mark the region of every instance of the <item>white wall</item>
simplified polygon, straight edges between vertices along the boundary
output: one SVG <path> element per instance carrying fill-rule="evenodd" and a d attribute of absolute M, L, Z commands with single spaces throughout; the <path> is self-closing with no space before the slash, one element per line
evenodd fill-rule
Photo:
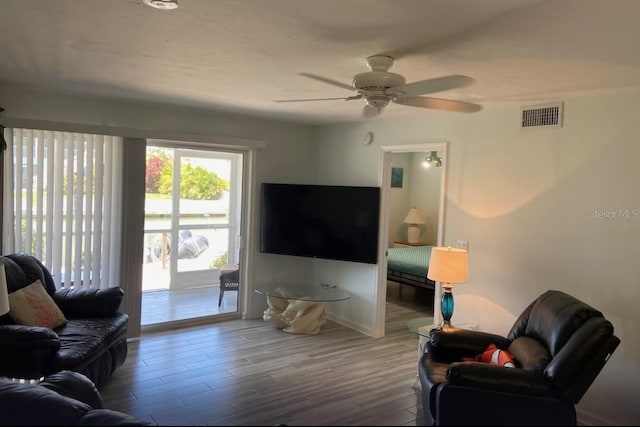
<path fill-rule="evenodd" d="M 424 215 L 426 224 L 420 226 L 421 232 L 420 241 L 429 244 L 435 244 L 437 240 L 438 216 L 440 189 L 442 174 L 442 168 L 433 167 L 424 169 L 422 162 L 429 153 L 423 152 L 408 152 L 406 153 L 392 153 L 392 167 L 403 167 L 403 186 L 399 188 L 390 188 L 389 201 L 389 227 L 388 246 L 392 247 L 394 241 L 406 241 L 408 225 L 403 222 L 407 214 L 412 207 L 418 207 Z M 444 157 L 441 152 L 439 157 Z"/>
<path fill-rule="evenodd" d="M 582 423 L 636 425 L 640 420 L 640 407 L 635 403 L 640 390 L 639 302 L 640 254 L 640 169 L 637 164 L 640 157 L 640 127 L 637 115 L 640 110 L 640 92 L 578 97 L 565 100 L 564 128 L 558 129 L 518 130 L 519 106 L 490 109 L 471 115 L 441 112 L 427 112 L 419 119 L 379 119 L 359 124 L 330 126 L 320 129 L 319 153 L 319 178 L 345 184 L 377 185 L 380 151 L 378 146 L 419 143 L 434 139 L 449 140 L 449 165 L 444 244 L 454 245 L 457 239 L 469 240 L 470 260 L 470 283 L 454 288 L 455 302 L 454 322 L 476 321 L 482 330 L 505 334 L 519 313 L 535 298 L 548 289 L 560 289 L 600 309 L 612 322 L 621 344 L 578 406 L 579 418 Z M 357 295 L 357 304 L 370 304 L 369 311 L 361 307 L 353 311 L 352 322 L 367 324 L 374 300 L 368 299 L 375 281 L 351 283 L 348 269 L 341 268 L 339 284 Z M 365 146 L 360 142 L 367 130 L 376 134 L 373 145 Z M 352 268 L 361 273 L 362 265 Z"/>
<path fill-rule="evenodd" d="M 427 154 L 422 152 L 411 154 L 410 186 L 412 206 L 419 208 L 425 217 L 425 224 L 420 226 L 421 230 L 420 242 L 433 245 L 437 244 L 438 226 L 439 208 L 442 174 L 443 169 L 433 166 L 429 168 L 423 168 L 422 163 Z M 443 153 L 437 154 L 445 161 Z"/>
<path fill-rule="evenodd" d="M 394 241 L 407 241 L 407 225 L 403 221 L 412 205 L 411 190 L 413 183 L 411 177 L 411 153 L 392 153 L 391 167 L 398 167 L 403 169 L 403 180 L 402 187 L 391 187 L 389 193 L 389 224 L 388 247 L 392 247 Z"/>

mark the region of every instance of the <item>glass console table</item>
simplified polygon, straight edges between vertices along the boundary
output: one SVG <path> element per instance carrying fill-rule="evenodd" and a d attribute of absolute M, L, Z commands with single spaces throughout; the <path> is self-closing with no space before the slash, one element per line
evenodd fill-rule
<path fill-rule="evenodd" d="M 318 334 L 321 326 L 326 320 L 325 303 L 345 300 L 351 297 L 349 293 L 332 286 L 301 284 L 271 284 L 256 288 L 255 292 L 266 296 L 268 307 L 264 312 L 263 319 L 272 323 L 276 327 L 286 332 L 300 334 Z"/>

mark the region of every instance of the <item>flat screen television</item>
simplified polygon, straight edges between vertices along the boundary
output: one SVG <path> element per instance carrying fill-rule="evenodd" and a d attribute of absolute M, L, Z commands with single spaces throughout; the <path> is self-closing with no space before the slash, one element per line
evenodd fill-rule
<path fill-rule="evenodd" d="M 267 253 L 348 261 L 373 264 L 377 263 L 380 192 L 379 187 L 262 183 L 260 239 L 260 252 Z"/>

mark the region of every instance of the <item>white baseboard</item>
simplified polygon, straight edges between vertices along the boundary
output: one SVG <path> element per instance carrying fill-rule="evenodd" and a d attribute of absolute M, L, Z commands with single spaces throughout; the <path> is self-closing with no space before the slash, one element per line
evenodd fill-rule
<path fill-rule="evenodd" d="M 372 332 L 371 328 L 361 324 L 352 321 L 348 319 L 341 316 L 335 315 L 331 313 L 327 313 L 327 319 L 331 320 L 346 327 L 354 330 L 368 336 L 372 336 Z"/>

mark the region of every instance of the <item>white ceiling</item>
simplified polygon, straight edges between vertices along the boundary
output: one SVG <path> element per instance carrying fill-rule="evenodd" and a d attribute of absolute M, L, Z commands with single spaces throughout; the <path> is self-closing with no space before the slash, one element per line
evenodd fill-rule
<path fill-rule="evenodd" d="M 275 99 L 341 97 L 356 93 L 298 75 L 307 72 L 349 84 L 354 75 L 367 70 L 365 57 L 384 53 L 397 59 L 390 71 L 404 75 L 409 82 L 459 73 L 474 78 L 475 84 L 461 89 L 438 93 L 433 96 L 479 103 L 486 108 L 506 103 L 529 104 L 555 101 L 582 92 L 621 90 L 640 87 L 640 0 L 203 0 L 179 0 L 179 9 L 168 11 L 154 9 L 137 0 L 0 0 L 0 80 L 59 90 L 241 112 L 315 123 L 361 120 L 362 100 L 274 103 Z M 433 114 L 432 110 L 389 104 L 382 116 Z"/>

